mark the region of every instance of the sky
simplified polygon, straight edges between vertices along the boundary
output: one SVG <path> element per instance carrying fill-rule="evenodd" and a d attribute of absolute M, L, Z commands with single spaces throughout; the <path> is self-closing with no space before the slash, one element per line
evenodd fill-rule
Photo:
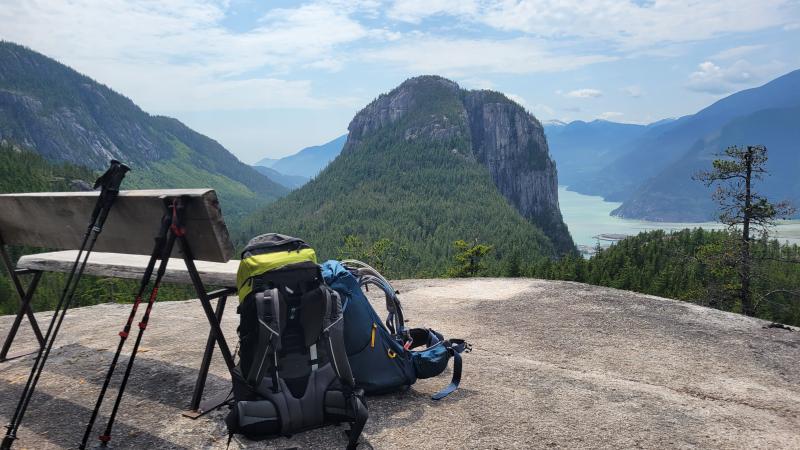
<path fill-rule="evenodd" d="M 68 65 L 134 100 L 146 112 L 175 117 L 194 129 L 217 140 L 245 162 L 288 155 L 304 147 L 323 143 L 346 133 L 351 117 L 372 100 L 413 75 L 435 74 L 450 78 L 465 88 L 500 90 L 542 120 L 609 120 L 639 124 L 690 114 L 733 92 L 756 86 L 800 67 L 800 0 L 539 0 L 535 1 L 409 0 L 313 0 L 305 2 L 237 0 L 63 0 L 0 0 L 0 39 L 22 44 Z"/>

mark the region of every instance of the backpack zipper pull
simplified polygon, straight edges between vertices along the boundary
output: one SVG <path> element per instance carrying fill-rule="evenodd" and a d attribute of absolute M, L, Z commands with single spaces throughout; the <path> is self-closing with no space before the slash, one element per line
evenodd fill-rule
<path fill-rule="evenodd" d="M 372 326 L 371 334 L 371 338 L 370 347 L 373 348 L 375 347 L 375 341 L 376 329 L 377 327 L 375 323 L 373 323 Z"/>

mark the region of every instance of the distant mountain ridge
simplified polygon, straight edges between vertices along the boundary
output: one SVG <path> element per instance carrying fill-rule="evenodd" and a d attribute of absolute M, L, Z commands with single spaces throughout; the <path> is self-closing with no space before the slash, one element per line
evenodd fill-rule
<path fill-rule="evenodd" d="M 0 137 L 35 151 L 51 161 L 67 162 L 99 170 L 105 168 L 109 159 L 117 158 L 131 165 L 133 170 L 126 179 L 126 187 L 211 187 L 217 190 L 227 213 L 239 214 L 284 195 L 288 191 L 240 161 L 217 142 L 192 130 L 174 118 L 149 115 L 127 98 L 64 65 L 27 48 L 8 42 L 0 42 Z"/>
<path fill-rule="evenodd" d="M 556 161 L 559 172 L 559 183 L 563 185 L 571 185 L 592 174 L 599 168 L 618 158 L 624 146 L 647 131 L 647 126 L 641 125 L 620 123 L 602 120 L 597 120 L 586 122 L 578 120 L 569 123 L 554 121 L 545 124 L 544 128 L 552 157 Z"/>
<path fill-rule="evenodd" d="M 617 216 L 658 221 L 697 221 L 714 220 L 718 217 L 717 206 L 711 198 L 711 190 L 698 181 L 692 180 L 691 176 L 701 171 L 710 169 L 712 161 L 729 145 L 764 144 L 768 150 L 768 160 L 766 165 L 769 175 L 754 182 L 754 190 L 774 201 L 790 200 L 795 206 L 800 206 L 800 177 L 797 173 L 800 167 L 800 107 L 766 109 L 732 120 L 706 140 L 698 141 L 681 158 L 641 185 L 637 191 L 612 213 Z"/>
<path fill-rule="evenodd" d="M 358 113 L 350 123 L 347 141 L 340 155 L 309 183 L 251 217 L 243 227 L 248 236 L 268 230 L 302 236 L 317 248 L 321 257 L 338 257 L 346 235 L 357 235 L 368 243 L 387 238 L 394 244 L 392 253 L 405 255 L 391 262 L 393 276 L 417 276 L 442 274 L 451 262 L 454 239 L 476 240 L 495 246 L 490 258 L 490 270 L 500 273 L 499 261 L 513 255 L 530 260 L 574 251 L 574 246 L 558 209 L 556 167 L 549 155 L 541 124 L 520 106 L 498 92 L 462 90 L 455 82 L 434 76 L 423 76 L 410 79 L 388 93 L 381 95 Z"/>
<path fill-rule="evenodd" d="M 270 168 L 284 175 L 300 176 L 308 179 L 314 177 L 334 159 L 339 155 L 347 139 L 347 133 L 323 144 L 304 148 L 293 154 L 285 157 L 276 159 L 270 158 L 264 158 L 253 165 L 256 166 L 261 166 Z"/>
<path fill-rule="evenodd" d="M 795 106 L 800 106 L 800 70 L 788 73 L 759 87 L 738 92 L 720 100 L 694 114 L 668 122 L 653 125 L 638 137 L 620 146 L 616 151 L 621 156 L 570 183 L 570 190 L 589 195 L 601 195 L 607 200 L 624 202 L 614 213 L 629 218 L 665 221 L 703 221 L 715 217 L 715 208 L 709 199 L 710 191 L 691 179 L 694 171 L 710 168 L 712 156 L 730 145 L 748 145 L 774 143 L 768 147 L 771 160 L 787 162 L 793 161 L 796 147 L 784 138 L 800 127 L 800 119 L 797 115 L 780 118 L 773 115 L 780 111 L 789 114 Z M 767 190 L 774 196 L 800 199 L 792 189 L 793 177 L 786 177 L 778 165 L 771 163 L 775 167 L 773 180 Z M 772 139 L 763 133 L 767 126 L 759 112 L 773 110 L 770 116 L 775 124 L 785 128 L 770 128 L 780 138 Z M 732 126 L 735 122 L 742 132 L 734 133 Z"/>
<path fill-rule="evenodd" d="M 271 180 L 289 189 L 295 189 L 300 187 L 309 181 L 309 178 L 303 176 L 293 175 L 285 175 L 272 168 L 263 166 L 253 166 L 256 171 L 257 171 Z"/>

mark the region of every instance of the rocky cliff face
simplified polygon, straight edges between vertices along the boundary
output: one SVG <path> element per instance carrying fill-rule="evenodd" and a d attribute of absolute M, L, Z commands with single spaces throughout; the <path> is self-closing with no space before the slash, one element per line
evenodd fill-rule
<path fill-rule="evenodd" d="M 63 161 L 99 169 L 105 168 L 109 159 L 118 159 L 141 164 L 169 158 L 174 154 L 172 143 L 152 125 L 153 118 L 123 96 L 79 73 L 44 56 L 10 43 L 1 43 L 0 48 L 0 136 L 33 149 L 51 161 Z"/>
<path fill-rule="evenodd" d="M 399 127 L 395 135 L 407 141 L 456 142 L 467 142 L 467 149 L 454 146 L 453 152 L 475 160 L 487 168 L 497 189 L 525 217 L 543 229 L 560 251 L 571 249 L 573 244 L 560 213 L 557 190 L 557 169 L 550 156 L 543 128 L 539 121 L 522 107 L 503 95 L 493 91 L 469 91 L 461 89 L 455 82 L 436 76 L 423 76 L 410 79 L 389 93 L 382 95 L 357 114 L 348 127 L 349 135 L 342 153 L 355 151 L 371 134 L 389 127 Z M 439 107 L 431 109 L 430 103 L 437 103 Z"/>

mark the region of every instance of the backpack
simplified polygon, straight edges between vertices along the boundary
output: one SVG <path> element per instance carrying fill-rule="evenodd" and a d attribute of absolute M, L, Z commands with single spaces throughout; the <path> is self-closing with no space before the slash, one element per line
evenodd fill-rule
<path fill-rule="evenodd" d="M 355 449 L 368 415 L 362 392 L 356 388 L 344 346 L 341 296 L 324 283 L 314 250 L 298 238 L 272 233 L 253 238 L 244 249 L 237 276 L 240 322 L 238 332 L 240 340 L 239 361 L 232 372 L 233 404 L 226 421 L 230 436 L 238 433 L 255 440 L 278 436 L 290 436 L 295 433 L 329 424 L 350 423 L 348 449 Z"/>
<path fill-rule="evenodd" d="M 328 261 L 322 264 L 322 273 L 326 283 L 342 296 L 344 315 L 344 343 L 352 371 L 358 387 L 364 390 L 366 394 L 379 394 L 405 389 L 415 383 L 417 379 L 434 377 L 440 374 L 447 368 L 450 357 L 454 360 L 452 379 L 449 385 L 431 396 L 433 400 L 440 400 L 456 390 L 460 382 L 462 369 L 462 353 L 471 351 L 471 346 L 462 339 L 445 339 L 440 332 L 425 328 L 407 328 L 398 293 L 384 277 L 373 268 L 361 261 L 347 260 L 342 262 Z M 362 289 L 373 286 L 383 291 L 388 314 L 384 322 L 367 299 Z"/>

